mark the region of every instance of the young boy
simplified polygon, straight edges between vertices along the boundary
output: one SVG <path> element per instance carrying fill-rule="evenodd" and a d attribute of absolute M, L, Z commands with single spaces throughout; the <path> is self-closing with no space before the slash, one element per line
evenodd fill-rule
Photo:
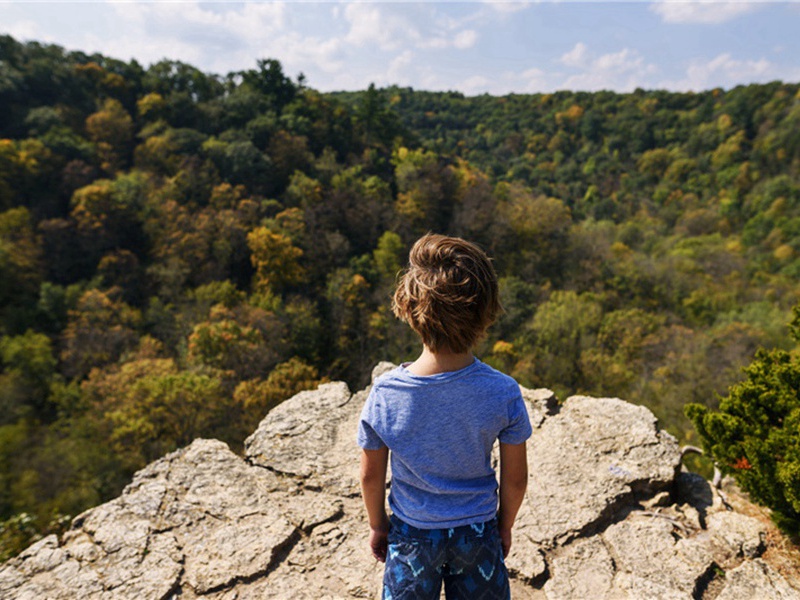
<path fill-rule="evenodd" d="M 370 547 L 374 558 L 385 563 L 383 599 L 438 599 L 443 581 L 447 599 L 510 598 L 508 576 L 504 561 L 512 544 L 511 530 L 527 486 L 526 439 L 532 434 L 529 419 L 517 382 L 476 359 L 471 350 L 500 312 L 496 273 L 482 249 L 462 239 L 429 234 L 417 241 L 410 252 L 409 265 L 399 281 L 394 295 L 393 312 L 420 336 L 424 347 L 417 361 L 405 364 L 377 379 L 362 411 L 357 439 L 361 449 L 361 486 L 370 526 Z M 500 443 L 499 511 L 498 486 L 490 455 L 495 439 Z M 391 451 L 392 477 L 389 505 L 393 514 L 388 518 L 385 505 L 387 461 Z"/>

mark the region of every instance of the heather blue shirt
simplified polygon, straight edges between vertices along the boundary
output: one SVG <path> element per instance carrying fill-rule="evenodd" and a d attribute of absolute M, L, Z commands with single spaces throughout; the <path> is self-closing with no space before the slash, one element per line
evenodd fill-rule
<path fill-rule="evenodd" d="M 508 444 L 522 444 L 533 432 L 517 382 L 476 359 L 472 364 L 460 370 L 428 376 L 416 376 L 401 366 L 378 378 L 372 388 L 361 414 L 357 442 L 364 449 L 379 449 L 387 445 L 390 450 L 392 477 L 389 505 L 395 515 L 408 524 L 423 529 L 446 528 L 488 521 L 496 516 L 498 483 L 489 458 L 495 440 Z"/>

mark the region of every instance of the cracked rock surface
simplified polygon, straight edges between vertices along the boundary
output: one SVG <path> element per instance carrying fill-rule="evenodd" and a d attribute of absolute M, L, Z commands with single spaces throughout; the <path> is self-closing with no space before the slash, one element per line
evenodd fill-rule
<path fill-rule="evenodd" d="M 378 598 L 383 566 L 371 559 L 366 545 L 368 529 L 359 493 L 356 427 L 367 390 L 352 394 L 344 383 L 333 383 L 296 395 L 273 410 L 245 442 L 245 458 L 235 455 L 222 442 L 201 439 L 141 470 L 119 498 L 80 514 L 61 539 L 49 535 L 0 567 L 0 599 L 206 599 L 213 600 Z M 761 521 L 729 509 L 716 490 L 702 477 L 680 470 L 680 452 L 674 439 L 660 429 L 649 410 L 615 399 L 574 396 L 559 406 L 550 390 L 523 390 L 535 431 L 528 443 L 530 483 L 514 535 L 514 545 L 508 561 L 514 600 L 655 599 L 729 600 L 744 598 L 800 599 L 798 589 L 762 558 L 768 541 Z M 392 367 L 382 362 L 375 374 Z"/>

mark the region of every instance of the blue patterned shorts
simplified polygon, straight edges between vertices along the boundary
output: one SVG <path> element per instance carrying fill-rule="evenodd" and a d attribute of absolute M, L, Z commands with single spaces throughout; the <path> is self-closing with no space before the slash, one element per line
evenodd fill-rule
<path fill-rule="evenodd" d="M 438 600 L 443 582 L 447 600 L 510 600 L 510 591 L 507 571 L 504 563 L 501 544 L 496 520 L 448 529 L 421 529 L 412 527 L 392 515 L 388 541 L 388 549 L 385 567 L 383 595 L 383 600 L 424 599 Z"/>

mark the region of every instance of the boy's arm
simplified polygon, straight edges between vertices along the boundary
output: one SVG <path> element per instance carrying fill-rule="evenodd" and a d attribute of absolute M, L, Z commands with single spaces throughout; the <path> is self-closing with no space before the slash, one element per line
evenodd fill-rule
<path fill-rule="evenodd" d="M 504 557 L 508 556 L 512 539 L 511 530 L 522 502 L 527 486 L 528 473 L 527 468 L 527 449 L 525 443 L 513 445 L 500 443 L 500 471 L 498 523 L 503 550 Z"/>
<path fill-rule="evenodd" d="M 386 475 L 389 450 L 387 446 L 377 450 L 370 450 L 362 449 L 360 476 L 362 492 L 370 527 L 370 546 L 373 556 L 381 562 L 385 562 L 389 524 L 385 506 Z"/>

